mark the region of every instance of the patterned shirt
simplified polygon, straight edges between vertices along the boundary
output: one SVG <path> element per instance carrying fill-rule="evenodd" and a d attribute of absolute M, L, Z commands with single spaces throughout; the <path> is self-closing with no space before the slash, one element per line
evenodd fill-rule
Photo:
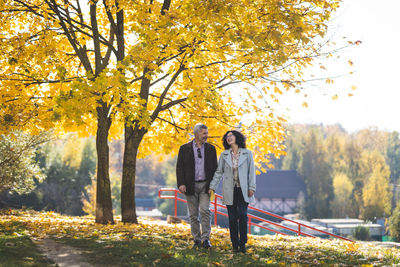
<path fill-rule="evenodd" d="M 240 187 L 240 183 L 238 173 L 238 163 L 240 155 L 240 148 L 238 151 L 237 155 L 234 154 L 232 149 L 231 148 L 232 165 L 233 172 L 234 186 L 236 187 Z"/>
<path fill-rule="evenodd" d="M 194 139 L 193 142 L 193 147 L 195 166 L 195 181 L 201 181 L 206 180 L 205 172 L 204 167 L 204 160 L 205 156 L 204 151 L 204 144 L 202 144 L 201 148 L 198 148 L 196 143 Z"/>

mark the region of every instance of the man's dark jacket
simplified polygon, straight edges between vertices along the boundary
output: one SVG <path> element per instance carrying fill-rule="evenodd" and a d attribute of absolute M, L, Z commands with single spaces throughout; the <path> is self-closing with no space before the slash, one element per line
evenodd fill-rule
<path fill-rule="evenodd" d="M 186 185 L 186 195 L 193 195 L 195 186 L 195 163 L 193 147 L 194 140 L 181 146 L 179 150 L 176 168 L 177 184 L 178 188 L 182 185 Z M 218 165 L 216 150 L 214 146 L 208 143 L 204 143 L 204 168 L 206 179 L 206 192 L 208 192 L 210 183 L 213 177 Z"/>

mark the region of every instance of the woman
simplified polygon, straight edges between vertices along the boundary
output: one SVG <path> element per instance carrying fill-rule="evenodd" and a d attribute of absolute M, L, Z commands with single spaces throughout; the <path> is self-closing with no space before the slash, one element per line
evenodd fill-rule
<path fill-rule="evenodd" d="M 223 204 L 227 205 L 229 220 L 229 227 L 231 240 L 234 252 L 246 252 L 247 234 L 247 212 L 248 204 L 254 200 L 254 193 L 256 189 L 254 160 L 251 151 L 246 148 L 244 135 L 237 131 L 231 130 L 226 133 L 223 137 L 223 145 L 225 149 L 221 154 L 219 160 L 218 167 L 214 175 L 210 185 L 209 193 L 214 193 L 220 181 L 224 176 L 223 183 Z"/>

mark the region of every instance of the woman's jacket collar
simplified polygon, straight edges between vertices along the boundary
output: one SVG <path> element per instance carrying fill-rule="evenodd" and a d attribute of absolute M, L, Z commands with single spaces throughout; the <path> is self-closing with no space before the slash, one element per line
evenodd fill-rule
<path fill-rule="evenodd" d="M 223 158 L 224 157 L 226 163 L 231 167 L 232 167 L 232 161 L 231 152 L 231 148 L 226 150 L 225 149 L 222 153 Z M 240 158 L 239 156 L 238 166 L 239 166 L 246 160 L 248 152 L 247 149 L 243 148 L 239 148 Z"/>

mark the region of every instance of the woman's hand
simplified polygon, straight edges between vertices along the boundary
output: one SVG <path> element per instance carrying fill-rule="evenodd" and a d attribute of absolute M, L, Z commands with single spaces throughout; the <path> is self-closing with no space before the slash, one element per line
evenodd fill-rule
<path fill-rule="evenodd" d="M 210 194 L 210 195 L 214 192 L 215 194 L 214 190 L 210 189 L 209 188 L 208 194 Z"/>
<path fill-rule="evenodd" d="M 252 190 L 248 190 L 248 197 L 252 197 L 254 195 L 254 191 Z"/>

